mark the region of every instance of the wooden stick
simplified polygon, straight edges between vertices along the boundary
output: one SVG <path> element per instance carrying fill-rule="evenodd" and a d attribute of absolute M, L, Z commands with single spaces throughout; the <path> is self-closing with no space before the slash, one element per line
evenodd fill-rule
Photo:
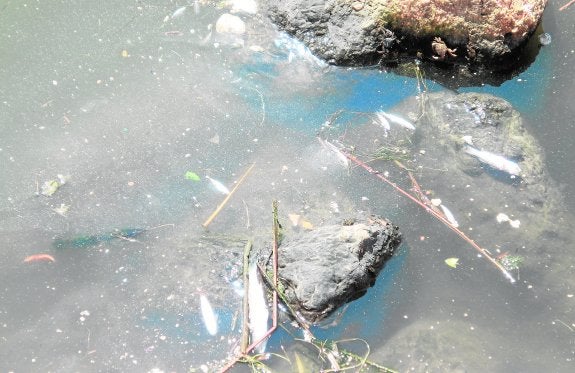
<path fill-rule="evenodd" d="M 227 203 L 234 193 L 239 187 L 243 181 L 248 175 L 251 171 L 255 165 L 255 163 L 254 162 L 242 176 L 234 187 L 230 192 L 218 206 L 216 209 L 202 225 L 205 228 L 209 227 L 208 226 L 215 218 L 220 212 Z"/>
<path fill-rule="evenodd" d="M 574 3 L 575 3 L 575 0 L 572 0 L 570 1 L 561 7 L 560 6 L 559 11 L 563 11 L 564 10 Z"/>
<path fill-rule="evenodd" d="M 341 152 L 344 154 L 353 162 L 375 176 L 394 188 L 398 192 L 414 202 L 436 218 L 453 231 L 466 241 L 484 257 L 503 273 L 506 278 L 512 283 L 516 282 L 513 276 L 495 259 L 484 249 L 482 248 L 464 233 L 460 230 L 452 225 L 446 218 L 436 211 L 432 209 L 416 198 L 386 178 L 382 174 L 354 156 L 346 152 Z"/>

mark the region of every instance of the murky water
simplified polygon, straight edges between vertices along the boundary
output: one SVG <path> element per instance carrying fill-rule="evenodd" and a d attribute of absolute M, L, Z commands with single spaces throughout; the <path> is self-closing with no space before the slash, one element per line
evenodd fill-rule
<path fill-rule="evenodd" d="M 573 65 L 575 61 L 575 8 L 558 13 L 552 0 L 542 25 L 554 41 L 542 49 L 532 67 L 500 87 L 475 87 L 461 91 L 488 92 L 509 100 L 521 113 L 528 130 L 544 147 L 547 170 L 561 187 L 566 213 L 557 223 L 557 233 L 526 244 L 543 252 L 516 273 L 520 281 L 513 285 L 449 230 L 361 168 L 346 169 L 315 140 L 324 123 L 340 112 L 339 123 L 350 129 L 366 122 L 366 113 L 393 108 L 418 93 L 416 80 L 374 70 L 329 68 L 288 38 L 275 32 L 260 16 L 245 16 L 248 33 L 240 40 L 219 36 L 212 26 L 224 10 L 212 3 L 189 7 L 172 17 L 184 3 L 161 1 L 153 4 L 110 0 L 90 3 L 66 2 L 7 2 L 0 7 L 0 170 L 0 250 L 0 371 L 185 371 L 228 358 L 237 346 L 240 333 L 241 299 L 234 290 L 247 237 L 271 237 L 271 201 L 280 200 L 280 216 L 286 223 L 288 213 L 300 213 L 313 224 L 339 220 L 360 210 L 384 215 L 401 227 L 405 242 L 398 257 L 389 264 L 373 289 L 347 309 L 336 326 L 315 331 L 322 339 L 362 338 L 370 344 L 370 360 L 401 371 L 573 371 L 575 355 L 573 240 L 567 232 L 575 206 L 572 190 L 575 128 Z M 253 170 L 206 232 L 202 224 L 224 198 L 206 179 L 207 175 L 231 187 L 254 162 Z M 201 320 L 199 294 L 206 293 L 218 315 L 218 334 L 211 337 Z M 501 230 L 468 232 L 477 240 L 524 254 Z M 273 352 L 298 347 L 294 339 L 279 331 L 268 343 Z M 68 180 L 50 196 L 41 195 L 43 183 L 58 179 L 59 173 Z M 22 262 L 27 256 L 46 253 L 56 261 Z M 453 180 L 433 186 L 438 194 L 449 195 Z M 446 257 L 458 257 L 463 264 L 454 271 L 444 264 Z M 145 228 L 133 237 L 117 230 Z M 492 191 L 479 191 L 476 199 L 485 201 Z M 428 81 L 429 92 L 443 88 Z M 470 201 L 455 200 L 450 202 L 461 207 Z"/>

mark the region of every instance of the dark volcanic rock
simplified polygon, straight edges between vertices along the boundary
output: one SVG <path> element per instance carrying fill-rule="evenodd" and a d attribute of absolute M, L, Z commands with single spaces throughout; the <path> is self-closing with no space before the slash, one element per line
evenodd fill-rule
<path fill-rule="evenodd" d="M 275 1 L 265 0 L 264 6 L 273 22 L 283 30 L 294 36 L 303 42 L 318 56 L 330 64 L 345 65 L 369 65 L 377 62 L 380 56 L 377 52 L 386 36 L 386 30 L 378 25 L 375 18 L 367 18 L 365 14 L 354 11 L 348 3 L 332 0 L 299 0 Z M 388 37 L 394 37 L 391 33 Z"/>
<path fill-rule="evenodd" d="M 401 235 L 397 227 L 384 219 L 373 217 L 364 222 L 358 222 L 351 225 L 328 225 L 291 237 L 286 237 L 279 248 L 279 278 L 290 306 L 310 322 L 316 322 L 328 316 L 339 307 L 346 303 L 362 296 L 375 282 L 377 276 L 387 260 L 391 258 L 401 241 Z"/>
<path fill-rule="evenodd" d="M 418 59 L 429 62 L 423 66 L 428 76 L 450 86 L 464 86 L 485 83 L 498 85 L 533 61 L 540 45 L 534 35 L 539 24 L 547 0 L 461 0 L 445 1 L 441 0 L 423 1 L 385 0 L 364 1 L 318 0 L 288 0 L 284 1 L 266 0 L 261 3 L 270 18 L 278 27 L 304 42 L 316 55 L 331 64 L 340 65 L 363 66 L 378 63 L 391 67 Z"/>

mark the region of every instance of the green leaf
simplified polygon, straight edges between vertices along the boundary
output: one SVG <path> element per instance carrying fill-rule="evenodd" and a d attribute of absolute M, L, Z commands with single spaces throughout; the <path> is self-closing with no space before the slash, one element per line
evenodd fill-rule
<path fill-rule="evenodd" d="M 456 268 L 459 263 L 459 258 L 451 257 L 453 258 L 449 258 L 445 259 L 445 263 L 449 266 L 453 268 Z"/>
<path fill-rule="evenodd" d="M 185 178 L 188 180 L 196 181 L 200 181 L 201 180 L 199 176 L 195 173 L 191 171 L 187 171 L 185 174 Z"/>

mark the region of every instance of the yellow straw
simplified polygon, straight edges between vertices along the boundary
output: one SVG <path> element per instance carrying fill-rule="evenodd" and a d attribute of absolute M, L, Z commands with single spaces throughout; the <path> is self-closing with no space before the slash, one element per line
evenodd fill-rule
<path fill-rule="evenodd" d="M 220 212 L 234 193 L 238 188 L 251 171 L 255 165 L 255 163 L 254 162 L 242 176 L 234 187 L 230 192 L 218 206 L 216 209 L 202 225 L 205 228 L 209 227 L 208 226 L 215 218 Z"/>

